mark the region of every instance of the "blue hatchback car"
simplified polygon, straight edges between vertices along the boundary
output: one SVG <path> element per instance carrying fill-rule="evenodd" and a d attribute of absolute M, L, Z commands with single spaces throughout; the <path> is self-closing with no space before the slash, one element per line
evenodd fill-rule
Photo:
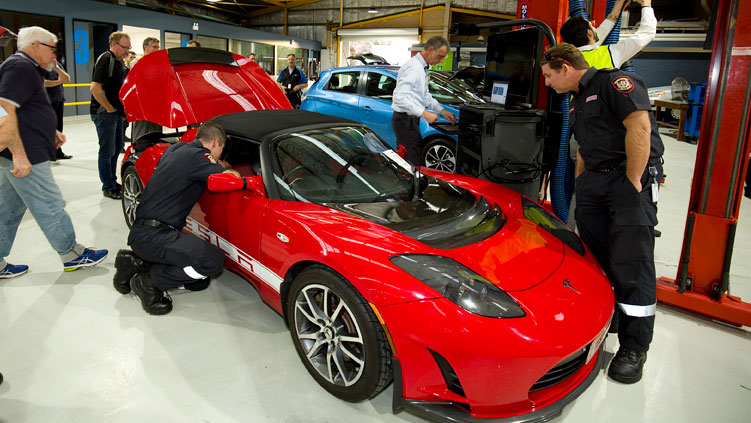
<path fill-rule="evenodd" d="M 395 66 L 356 66 L 331 69 L 322 71 L 318 80 L 309 90 L 302 103 L 301 109 L 342 117 L 365 124 L 392 147 L 396 148 L 396 138 L 391 125 L 393 110 L 391 106 L 393 90 L 396 86 L 397 75 L 399 68 Z M 420 128 L 423 140 L 423 156 L 426 167 L 452 172 L 456 169 L 456 137 L 451 137 L 428 125 L 425 119 L 420 119 Z M 429 89 L 434 98 L 458 117 L 460 105 L 466 103 L 475 104 L 484 102 L 481 98 L 458 85 L 437 72 L 429 72 Z M 447 122 L 441 117 L 439 121 Z"/>

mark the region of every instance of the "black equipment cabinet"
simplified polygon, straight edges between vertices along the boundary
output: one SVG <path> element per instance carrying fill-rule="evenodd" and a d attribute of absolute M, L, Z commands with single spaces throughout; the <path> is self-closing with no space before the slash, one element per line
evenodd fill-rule
<path fill-rule="evenodd" d="M 539 109 L 517 110 L 507 110 L 496 104 L 481 104 L 479 105 L 464 105 L 460 108 L 458 149 L 457 154 L 457 168 L 460 173 L 498 183 L 525 195 L 534 200 L 538 201 L 541 185 L 541 176 L 547 169 L 546 160 L 551 153 L 544 151 L 547 128 L 547 112 Z"/>

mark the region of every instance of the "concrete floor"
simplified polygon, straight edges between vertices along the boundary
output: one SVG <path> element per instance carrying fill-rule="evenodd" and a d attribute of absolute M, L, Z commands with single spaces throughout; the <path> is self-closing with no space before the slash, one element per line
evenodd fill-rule
<path fill-rule="evenodd" d="M 65 131 L 69 138 L 64 150 L 75 158 L 53 166 L 81 244 L 110 249 L 111 255 L 98 267 L 64 273 L 58 258 L 29 214 L 24 218 L 8 261 L 32 266 L 30 273 L 21 277 L 0 282 L 0 370 L 6 377 L 0 388 L 0 423 L 33 422 L 386 422 L 423 422 L 408 413 L 391 414 L 392 386 L 372 400 L 354 405 L 335 399 L 316 384 L 299 360 L 282 319 L 261 301 L 253 287 L 236 275 L 225 271 L 208 290 L 195 293 L 173 291 L 174 312 L 162 317 L 147 316 L 132 295 L 122 296 L 111 287 L 115 251 L 126 246 L 127 231 L 119 201 L 102 198 L 97 174 L 95 130 L 88 117 L 66 118 Z M 658 305 L 656 330 L 642 382 L 626 387 L 608 379 L 603 372 L 586 392 L 564 410 L 559 422 L 751 422 L 751 330 L 723 325 Z M 665 136 L 667 182 L 661 191 L 659 218 L 663 236 L 658 239 L 656 252 L 658 275 L 676 277 L 696 147 Z M 751 200 L 744 197 L 733 258 L 731 292 L 751 302 Z M 606 341 L 607 353 L 613 355 L 618 342 L 611 336 Z"/>

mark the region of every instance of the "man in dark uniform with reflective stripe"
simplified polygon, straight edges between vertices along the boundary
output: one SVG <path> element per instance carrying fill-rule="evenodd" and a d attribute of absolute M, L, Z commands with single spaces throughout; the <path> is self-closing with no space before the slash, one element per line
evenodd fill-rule
<path fill-rule="evenodd" d="M 577 199 L 576 218 L 580 234 L 614 285 L 619 321 L 618 335 L 620 347 L 608 370 L 609 377 L 623 383 L 634 383 L 640 380 L 653 334 L 656 299 L 656 280 L 654 266 L 654 227 L 656 223 L 658 182 L 662 174 L 661 157 L 664 150 L 651 109 L 644 81 L 637 75 L 610 69 L 598 70 L 589 66 L 581 53 L 572 45 L 563 43 L 548 49 L 541 65 L 546 84 L 560 94 L 571 92 L 573 97 L 570 113 L 571 126 L 580 144 L 576 173 L 576 191 Z"/>
<path fill-rule="evenodd" d="M 200 127 L 195 141 L 188 143 L 182 142 L 171 146 L 164 153 L 144 190 L 128 240 L 134 251 L 119 250 L 115 264 L 117 270 L 113 282 L 116 290 L 124 295 L 132 290 L 140 299 L 144 310 L 150 314 L 159 315 L 170 313 L 172 306 L 171 299 L 163 293 L 168 290 L 183 285 L 190 290 L 202 290 L 209 286 L 209 277 L 220 270 L 224 262 L 224 253 L 218 248 L 192 235 L 182 232 L 188 214 L 204 192 L 209 175 L 220 173 L 232 173 L 237 177 L 241 176 L 225 162 L 217 159 L 221 155 L 226 139 L 225 133 L 221 126 L 210 121 Z"/>

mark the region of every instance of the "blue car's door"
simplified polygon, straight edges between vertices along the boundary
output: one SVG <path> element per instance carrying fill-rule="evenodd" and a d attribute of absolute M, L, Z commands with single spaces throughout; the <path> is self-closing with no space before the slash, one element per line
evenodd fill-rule
<path fill-rule="evenodd" d="M 350 71 L 334 72 L 321 90 L 313 97 L 309 95 L 306 99 L 307 102 L 315 101 L 314 107 L 310 109 L 320 113 L 341 117 L 357 121 L 359 120 L 359 96 L 357 92 L 361 71 L 359 70 L 348 70 Z"/>
<path fill-rule="evenodd" d="M 364 95 L 360 97 L 360 117 L 358 120 L 370 128 L 393 148 L 396 148 L 396 139 L 391 124 L 393 112 L 391 105 L 393 92 L 396 85 L 396 78 L 388 73 L 382 73 L 376 70 L 370 70 L 365 74 Z"/>

